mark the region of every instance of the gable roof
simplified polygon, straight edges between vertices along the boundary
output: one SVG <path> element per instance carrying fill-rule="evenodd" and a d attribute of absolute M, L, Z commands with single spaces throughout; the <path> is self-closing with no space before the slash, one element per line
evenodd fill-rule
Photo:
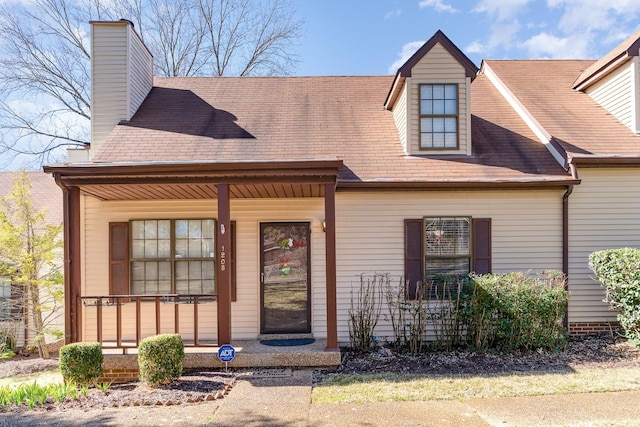
<path fill-rule="evenodd" d="M 132 120 L 118 124 L 93 158 L 94 162 L 103 164 L 192 162 L 295 161 L 337 158 L 345 163 L 338 176 L 338 187 L 461 187 L 506 185 L 519 186 L 567 185 L 571 178 L 536 140 L 533 134 L 485 78 L 476 79 L 472 104 L 473 156 L 408 156 L 404 153 L 391 112 L 379 107 L 392 80 L 391 76 L 363 77 L 264 77 L 156 78 L 154 87 Z"/>
<path fill-rule="evenodd" d="M 597 81 L 610 71 L 631 57 L 635 56 L 639 56 L 640 42 L 640 29 L 601 58 L 593 63 L 582 72 L 571 86 L 575 89 L 582 90 Z"/>
<path fill-rule="evenodd" d="M 435 34 L 418 49 L 397 71 L 394 80 L 384 103 L 385 108 L 391 109 L 406 78 L 411 76 L 412 70 L 425 55 L 431 51 L 436 44 L 441 44 L 445 50 L 455 58 L 465 70 L 465 75 L 473 80 L 476 77 L 478 70 L 477 66 L 445 35 L 440 29 Z"/>
<path fill-rule="evenodd" d="M 593 65 L 594 61 L 576 60 L 491 60 L 486 62 L 515 96 L 564 150 L 569 159 L 594 159 L 617 158 L 621 159 L 633 157 L 640 159 L 640 138 L 586 94 L 571 88 L 576 75 Z"/>

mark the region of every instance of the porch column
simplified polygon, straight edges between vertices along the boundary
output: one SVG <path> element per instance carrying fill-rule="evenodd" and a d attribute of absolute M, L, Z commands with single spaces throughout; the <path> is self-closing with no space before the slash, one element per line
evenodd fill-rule
<path fill-rule="evenodd" d="M 77 299 L 81 294 L 81 264 L 80 249 L 81 245 L 80 236 L 80 192 L 78 187 L 65 187 L 59 184 L 63 190 L 64 263 L 65 326 L 65 344 L 81 341 L 81 305 Z"/>
<path fill-rule="evenodd" d="M 217 252 L 217 275 L 216 279 L 217 297 L 218 345 L 231 344 L 231 265 L 230 261 L 231 237 L 229 184 L 217 184 L 218 206 L 216 248 Z"/>
<path fill-rule="evenodd" d="M 325 184 L 325 211 L 326 231 L 325 235 L 326 271 L 326 299 L 327 321 L 327 351 L 339 351 L 337 336 L 337 313 L 336 290 L 336 251 L 335 196 L 335 183 Z"/>

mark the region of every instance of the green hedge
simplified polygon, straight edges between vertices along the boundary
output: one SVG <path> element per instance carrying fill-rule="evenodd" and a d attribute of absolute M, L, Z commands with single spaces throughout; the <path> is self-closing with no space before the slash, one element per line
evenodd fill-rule
<path fill-rule="evenodd" d="M 491 349 L 503 351 L 562 348 L 566 342 L 566 334 L 562 325 L 569 293 L 564 289 L 564 276 L 558 272 L 548 272 L 538 276 L 516 273 L 502 274 L 471 275 L 472 283 L 463 297 L 461 318 L 466 334 L 467 343 L 480 351 Z"/>
<path fill-rule="evenodd" d="M 74 343 L 62 346 L 59 353 L 60 359 L 60 371 L 65 381 L 80 385 L 89 384 L 94 384 L 97 379 L 103 374 L 103 356 L 100 343 Z"/>
<path fill-rule="evenodd" d="M 640 250 L 632 248 L 620 248 L 593 252 L 589 258 L 589 266 L 594 272 L 599 280 L 605 288 L 605 300 L 613 309 L 617 310 L 617 318 L 627 338 L 636 345 L 640 345 Z"/>
<path fill-rule="evenodd" d="M 161 384 L 167 384 L 178 379 L 182 373 L 184 354 L 184 345 L 181 335 L 177 334 L 164 334 L 150 337 L 141 340 L 138 352 L 138 362 L 140 379 L 148 384 L 153 386 Z"/>

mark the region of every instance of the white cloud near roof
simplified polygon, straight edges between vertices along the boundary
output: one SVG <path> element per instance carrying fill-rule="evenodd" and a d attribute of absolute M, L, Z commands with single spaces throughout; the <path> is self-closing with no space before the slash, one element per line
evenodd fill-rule
<path fill-rule="evenodd" d="M 444 12 L 455 13 L 459 11 L 451 5 L 446 3 L 442 0 L 423 0 L 419 2 L 419 8 L 425 8 L 430 7 L 439 12 Z"/>
<path fill-rule="evenodd" d="M 473 9 L 474 12 L 485 13 L 495 17 L 499 21 L 504 21 L 512 18 L 518 15 L 527 4 L 533 0 L 480 0 Z"/>
<path fill-rule="evenodd" d="M 392 63 L 388 70 L 389 74 L 395 74 L 400 67 L 426 42 L 424 41 L 415 41 L 404 44 L 399 55 L 398 59 Z"/>
<path fill-rule="evenodd" d="M 402 11 L 401 9 L 396 9 L 394 10 L 389 11 L 384 15 L 384 19 L 391 19 L 393 18 L 401 15 Z"/>
<path fill-rule="evenodd" d="M 530 58 L 578 59 L 584 58 L 588 57 L 589 39 L 582 34 L 578 34 L 567 37 L 559 37 L 546 33 L 540 33 L 525 41 L 522 45 L 528 52 Z"/>

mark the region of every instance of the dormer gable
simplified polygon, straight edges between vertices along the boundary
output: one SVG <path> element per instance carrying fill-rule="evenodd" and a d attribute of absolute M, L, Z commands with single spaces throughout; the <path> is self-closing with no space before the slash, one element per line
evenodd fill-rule
<path fill-rule="evenodd" d="M 640 30 L 639 30 L 601 58 L 585 69 L 576 80 L 573 85 L 573 89 L 581 91 L 587 94 L 621 122 L 635 133 L 640 135 Z"/>
<path fill-rule="evenodd" d="M 392 111 L 404 150 L 407 155 L 457 154 L 471 155 L 470 85 L 479 70 L 472 61 L 450 41 L 442 31 L 438 30 L 427 42 L 398 69 L 384 105 L 386 109 Z"/>

